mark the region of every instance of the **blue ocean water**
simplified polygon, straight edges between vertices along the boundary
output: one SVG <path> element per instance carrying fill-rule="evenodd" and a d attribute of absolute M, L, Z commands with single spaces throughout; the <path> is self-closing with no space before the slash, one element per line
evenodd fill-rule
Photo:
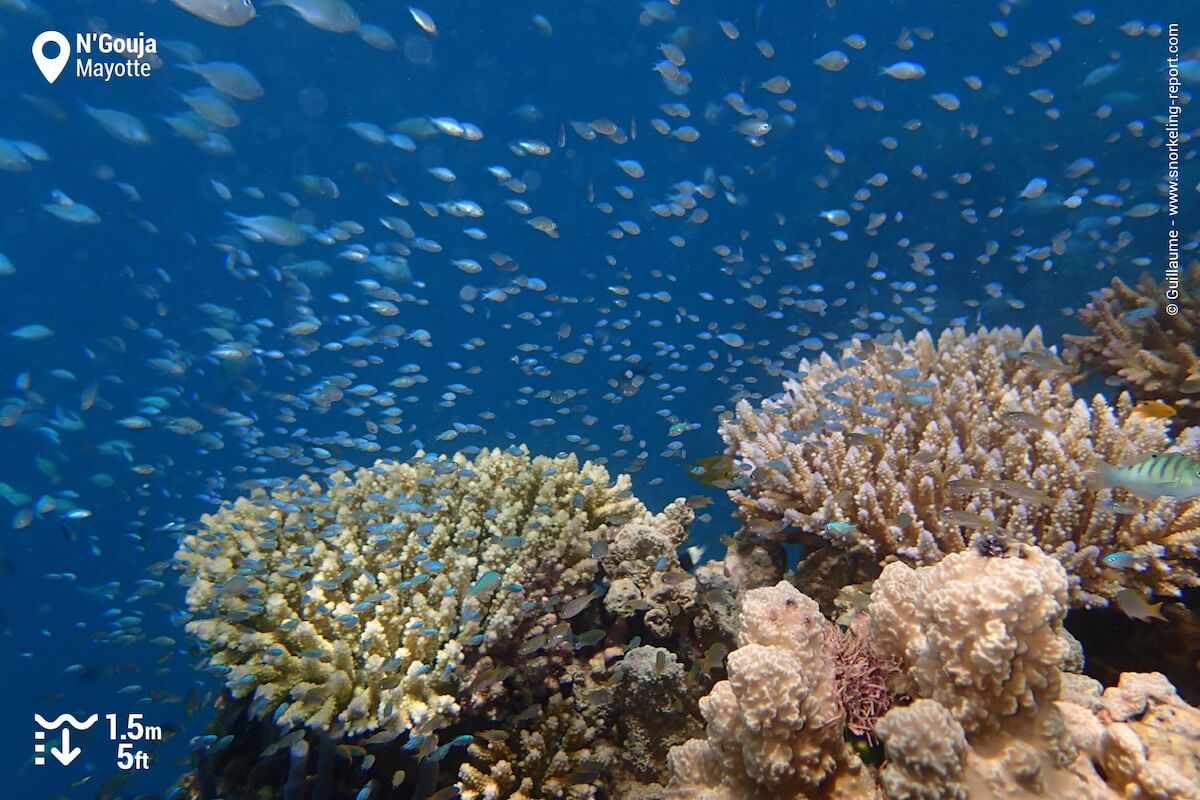
<path fill-rule="evenodd" d="M 36 324 L 54 331 L 42 340 L 6 336 L 0 355 L 0 475 L 9 501 L 0 505 L 0 604 L 6 698 L 0 748 L 12 798 L 157 795 L 185 769 L 189 739 L 203 731 L 208 711 L 187 701 L 214 696 L 220 682 L 194 669 L 202 659 L 170 616 L 185 606 L 169 562 L 179 525 L 246 491 L 246 481 L 294 476 L 329 463 L 364 466 L 378 457 L 524 443 L 533 451 L 607 458 L 612 472 L 634 469 L 634 492 L 653 510 L 682 495 L 712 497 L 692 536 L 714 556 L 734 526 L 723 492 L 695 481 L 688 466 L 722 451 L 716 417 L 738 397 L 773 393 L 796 359 L 864 332 L 938 330 L 954 322 L 1043 326 L 1048 342 L 1081 329 L 1066 313 L 1112 279 L 1162 269 L 1166 215 L 1122 216 L 1119 209 L 1162 201 L 1165 36 L 1144 29 L 1178 21 L 1186 50 L 1200 45 L 1200 13 L 1189 3 L 1091 3 L 1094 23 L 1072 21 L 1078 7 L 1049 3 L 690 2 L 424 2 L 439 32 L 423 32 L 403 3 L 349 0 L 363 20 L 390 30 L 397 47 L 389 52 L 307 23 L 285 8 L 265 7 L 244 27 L 217 27 L 170 3 L 0 0 L 0 138 L 36 143 L 50 158 L 0 175 L 0 251 L 16 268 L 0 279 L 0 331 Z M 159 63 L 148 78 L 97 82 L 68 73 L 49 86 L 29 58 L 32 39 L 47 28 L 69 33 L 99 30 L 156 37 Z M 77 737 L 84 754 L 68 767 L 34 764 L 33 715 L 137 713 L 175 735 L 153 751 L 153 768 L 133 775 L 115 769 L 112 743 L 93 731 Z M 219 130 L 232 152 L 207 154 L 161 119 L 185 109 L 179 95 L 204 84 L 170 43 L 249 68 L 266 89 L 261 100 L 232 101 L 241 123 Z M 446 116 L 478 125 L 484 139 L 414 135 L 415 151 L 364 140 L 347 123 L 393 124 Z M 306 393 L 336 375 L 383 389 L 402 374 L 422 379 L 396 391 L 395 418 L 343 399 L 323 413 Z M 226 213 L 281 215 L 313 228 L 303 245 L 287 248 L 242 237 Z M 153 141 L 135 146 L 109 135 L 83 105 L 136 115 Z M 681 181 L 713 188 L 701 221 L 687 209 L 662 217 L 653 207 L 679 197 Z M 690 79 L 672 92 L 653 69 L 667 40 L 682 46 Z M 57 191 L 96 210 L 99 224 L 73 224 L 45 211 Z M 376 280 L 403 295 L 390 318 L 366 310 L 364 280 Z M 1078 210 L 1061 202 L 1086 181 L 1063 177 L 1076 159 L 1093 160 L 1091 195 Z M 763 110 L 772 130 L 757 140 L 736 130 L 739 102 Z M 389 345 L 343 344 L 368 324 L 405 327 Z M 405 242 L 379 218 L 403 217 L 436 253 Z M 898 60 L 921 63 L 926 77 L 902 82 L 878 73 Z M 242 358 L 219 357 L 217 327 L 249 346 Z M 455 217 L 437 204 L 469 199 L 486 211 L 480 219 Z M 304 192 L 301 175 L 331 178 L 337 198 Z M 699 130 L 696 142 L 655 132 L 653 120 Z M 851 208 L 844 242 L 821 214 Z M 517 194 L 486 171 L 501 164 L 526 185 Z M 850 63 L 835 73 L 811 63 L 836 48 Z M 348 240 L 322 243 L 312 234 L 344 221 Z M 1050 183 L 1042 199 L 1017 197 L 1036 176 Z M 534 214 L 554 219 L 557 239 L 525 223 Z M 311 336 L 284 330 L 307 316 L 323 322 Z M 777 74 L 792 84 L 778 96 L 759 86 Z M 871 211 L 887 214 L 877 236 L 863 229 Z M 366 255 L 396 255 L 386 278 Z M 962 105 L 950 111 L 929 99 L 952 92 Z M 616 160 L 637 160 L 646 175 L 632 178 Z M 498 252 L 520 264 L 509 273 L 488 258 Z M 1088 75 L 1110 63 L 1116 71 L 1089 86 Z M 550 155 L 533 155 L 519 143 L 546 142 Z M 1189 157 L 1182 186 L 1196 186 L 1195 160 Z M 1200 202 L 1188 188 L 1191 238 Z M 453 266 L 454 258 L 478 261 L 478 275 Z M 396 432 L 371 432 L 366 420 L 397 425 Z M 663 111 L 668 102 L 687 106 L 687 119 Z M 853 33 L 869 43 L 860 51 L 841 41 Z M 450 184 L 429 173 L 437 166 L 455 172 Z M 533 213 L 518 214 L 505 200 L 526 201 Z M 721 32 L 720 19 L 737 25 L 737 40 Z M 597 134 L 617 125 L 625 143 Z M 1107 192 L 1120 206 L 1095 204 Z M 313 446 L 332 452 L 316 464 Z"/>

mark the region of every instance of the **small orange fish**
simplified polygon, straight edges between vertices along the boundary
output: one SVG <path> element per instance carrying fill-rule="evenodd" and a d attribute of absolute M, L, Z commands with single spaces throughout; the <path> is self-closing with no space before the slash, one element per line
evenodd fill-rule
<path fill-rule="evenodd" d="M 1136 413 L 1149 418 L 1162 419 L 1169 419 L 1175 416 L 1177 412 L 1174 407 L 1160 400 L 1144 400 L 1138 402 L 1133 410 Z"/>

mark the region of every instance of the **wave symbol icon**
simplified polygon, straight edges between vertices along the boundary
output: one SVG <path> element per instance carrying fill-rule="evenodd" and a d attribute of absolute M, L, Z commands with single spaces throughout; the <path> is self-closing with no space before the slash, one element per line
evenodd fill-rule
<path fill-rule="evenodd" d="M 99 718 L 99 714 L 93 714 L 84 722 L 79 721 L 73 716 L 69 714 L 62 714 L 52 721 L 48 721 L 39 714 L 33 715 L 38 725 L 45 729 L 50 730 L 56 729 L 63 725 L 65 721 L 77 730 L 88 730 Z"/>

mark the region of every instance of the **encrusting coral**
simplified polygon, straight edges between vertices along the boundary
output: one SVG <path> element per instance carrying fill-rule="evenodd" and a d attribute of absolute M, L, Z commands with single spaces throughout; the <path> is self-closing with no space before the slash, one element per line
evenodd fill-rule
<path fill-rule="evenodd" d="M 1169 681 L 1160 673 L 1124 673 L 1116 686 L 1102 690 L 1099 683 L 1083 677 L 1072 685 L 1058 705 L 1070 724 L 1073 738 L 1104 773 L 1108 784 L 1124 797 L 1188 798 L 1200 796 L 1200 710 L 1182 701 Z"/>
<path fill-rule="evenodd" d="M 611 582 L 604 598 L 605 607 L 617 617 L 628 618 L 643 612 L 642 621 L 650 633 L 661 640 L 671 633 L 672 621 L 679 618 L 681 610 L 691 608 L 695 603 L 695 579 L 682 568 L 675 548 L 685 542 L 694 513 L 683 500 L 676 500 L 657 515 L 646 515 L 639 519 L 630 519 L 605 538 L 608 550 L 600 560 Z"/>
<path fill-rule="evenodd" d="M 708 735 L 672 749 L 668 758 L 673 774 L 665 796 L 681 800 L 828 799 L 953 800 L 1067 798 L 1074 800 L 1183 800 L 1200 796 L 1200 711 L 1185 704 L 1162 675 L 1124 674 L 1119 686 L 1103 692 L 1094 680 L 1064 671 L 1074 649 L 1061 627 L 1068 608 L 1068 578 L 1061 564 L 1031 545 L 978 538 L 967 551 L 949 555 L 936 565 L 915 568 L 895 562 L 884 568 L 863 619 L 866 629 L 863 645 L 897 666 L 891 688 L 900 702 L 874 724 L 887 759 L 880 771 L 865 767 L 842 740 L 843 715 L 834 696 L 836 665 L 821 648 L 828 626 L 814 602 L 787 583 L 746 593 L 738 649 L 729 654 L 729 680 L 718 683 L 702 703 Z"/>
<path fill-rule="evenodd" d="M 1186 560 L 1200 555 L 1200 500 L 1140 499 L 1121 489 L 1096 489 L 1091 470 L 1097 460 L 1123 465 L 1170 446 L 1166 421 L 1135 413 L 1127 394 L 1111 405 L 1100 395 L 1088 402 L 1073 393 L 1074 369 L 1043 344 L 1040 330 L 984 329 L 969 335 L 962 328 L 943 331 L 936 343 L 928 331 L 888 346 L 855 341 L 838 361 L 823 353 L 816 361 L 802 360 L 781 394 L 754 407 L 744 399 L 721 425 L 721 435 L 740 472 L 730 493 L 750 537 L 820 536 L 841 553 L 882 563 L 898 559 L 926 565 L 964 549 L 973 530 L 998 530 L 1008 539 L 1038 545 L 1067 567 L 1072 605 L 1103 606 L 1123 587 L 1170 596 L 1199 581 Z M 1178 436 L 1175 447 L 1192 453 L 1200 442 L 1200 432 L 1191 428 Z M 1117 569 L 1102 562 L 1105 554 L 1128 551 L 1132 568 Z"/>
<path fill-rule="evenodd" d="M 1165 294 L 1167 287 L 1145 272 L 1133 287 L 1114 277 L 1111 286 L 1096 293 L 1090 303 L 1076 312 L 1078 319 L 1091 330 L 1091 335 L 1063 337 L 1079 348 L 1084 360 L 1104 373 L 1119 376 L 1129 383 L 1135 398 L 1160 401 L 1173 405 L 1191 422 L 1200 422 L 1200 268 L 1200 262 L 1193 262 L 1177 288 L 1178 295 L 1169 299 Z M 1168 313 L 1168 306 L 1174 306 L 1175 313 Z"/>
<path fill-rule="evenodd" d="M 510 648 L 525 622 L 588 594 L 596 566 L 589 553 L 601 526 L 645 514 L 622 475 L 614 484 L 601 466 L 499 450 L 483 452 L 474 459 L 420 456 L 407 463 L 380 462 L 349 477 L 336 472 L 324 486 L 307 479 L 277 484 L 204 517 L 198 531 L 183 538 L 176 558 L 190 584 L 186 600 L 195 617 L 186 628 L 205 645 L 211 665 L 222 672 L 235 697 L 255 693 L 254 713 L 273 716 L 281 726 L 296 725 L 346 735 L 384 729 L 424 734 L 452 722 L 466 698 L 455 693 L 475 661 L 492 650 Z"/>

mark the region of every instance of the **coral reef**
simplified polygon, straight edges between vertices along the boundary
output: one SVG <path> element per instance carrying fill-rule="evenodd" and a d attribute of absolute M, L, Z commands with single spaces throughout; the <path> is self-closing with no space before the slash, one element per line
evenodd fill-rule
<path fill-rule="evenodd" d="M 626 475 L 611 481 L 604 468 L 572 458 L 531 457 L 524 449 L 484 451 L 473 458 L 419 455 L 407 463 L 380 462 L 351 476 L 336 472 L 326 481 L 277 482 L 204 517 L 196 532 L 183 537 L 175 559 L 188 586 L 189 630 L 204 646 L 210 668 L 223 676 L 237 714 L 225 726 L 270 752 L 254 786 L 322 780 L 336 786 L 388 783 L 413 791 L 456 789 L 464 798 L 589 798 L 618 789 L 629 797 L 665 779 L 666 750 L 698 732 L 694 684 L 670 650 L 636 646 L 636 633 L 649 634 L 682 651 L 696 592 L 694 578 L 683 569 L 674 550 L 685 540 L 693 512 L 680 500 L 653 516 L 631 495 Z M 220 754 L 202 754 L 195 774 L 220 787 L 232 786 L 245 766 Z M 355 771 L 322 754 L 332 749 L 362 763 Z M 676 722 L 664 725 L 658 717 L 670 711 Z"/>
<path fill-rule="evenodd" d="M 1144 272 L 1133 287 L 1115 277 L 1110 287 L 1095 293 L 1090 303 L 1076 312 L 1078 319 L 1091 330 L 1091 335 L 1063 337 L 1079 348 L 1084 361 L 1106 374 L 1117 375 L 1129 383 L 1135 398 L 1161 401 L 1173 405 L 1193 424 L 1200 422 L 1200 322 L 1200 262 L 1193 261 L 1178 288 L 1178 296 L 1170 300 L 1164 294 L 1165 287 Z M 1168 303 L 1177 309 L 1175 314 L 1167 313 Z"/>
<path fill-rule="evenodd" d="M 607 764 L 617 753 L 615 746 L 601 738 L 602 723 L 607 712 L 600 703 L 594 706 L 555 694 L 538 710 L 536 723 L 510 731 L 502 731 L 469 746 L 469 763 L 462 766 L 459 772 L 460 796 L 466 800 L 555 798 L 559 797 L 584 800 L 598 796 L 597 778 Z"/>
<path fill-rule="evenodd" d="M 1060 630 L 1067 611 L 1067 578 L 1061 565 L 1034 547 L 1015 545 L 1012 554 L 992 557 L 966 552 L 949 555 L 934 567 L 915 570 L 902 563 L 888 564 L 874 586 L 867 612 L 873 648 L 904 663 L 899 688 L 911 696 L 933 699 L 947 709 L 969 736 L 996 731 L 1026 711 L 1041 708 L 1058 696 L 1060 670 L 1071 649 Z"/>
<path fill-rule="evenodd" d="M 693 620 L 693 626 L 702 639 L 733 642 L 736 638 L 738 629 L 737 617 L 743 595 L 751 589 L 772 586 L 780 580 L 785 570 L 785 554 L 777 542 L 758 542 L 727 538 L 727 549 L 723 559 L 705 562 L 695 570 L 695 579 L 702 601 Z"/>
<path fill-rule="evenodd" d="M 195 617 L 186 628 L 207 647 L 210 663 L 222 672 L 235 697 L 255 692 L 257 714 L 274 714 L 277 722 L 352 735 L 384 728 L 426 733 L 454 720 L 464 699 L 454 691 L 479 655 L 509 646 L 523 623 L 557 601 L 560 607 L 589 592 L 596 565 L 588 555 L 602 525 L 644 512 L 621 477 L 612 485 L 602 467 L 569 459 L 531 458 L 524 451 L 485 451 L 476 458 L 419 457 L 408 463 L 379 463 L 350 477 L 336 472 L 325 487 L 304 479 L 256 493 L 203 518 L 199 531 L 184 538 L 176 557 L 190 584 L 186 600 Z"/>
<path fill-rule="evenodd" d="M 672 633 L 672 621 L 680 618 L 681 610 L 690 609 L 695 603 L 695 579 L 683 569 L 676 553 L 676 547 L 684 543 L 694 514 L 684 500 L 676 500 L 657 515 L 648 514 L 601 533 L 607 544 L 607 550 L 600 561 L 611 582 L 604 599 L 605 607 L 617 617 L 630 618 L 643 611 L 642 622 L 651 634 L 661 640 Z"/>
<path fill-rule="evenodd" d="M 1036 787 L 1057 787 L 1063 796 L 1086 797 L 1086 782 L 1078 787 L 1064 768 L 1076 757 L 1063 720 L 1053 703 L 1060 693 L 1061 668 L 1071 650 L 1060 629 L 1067 610 L 1067 576 L 1061 564 L 1032 546 L 1014 545 L 1008 553 L 990 556 L 968 551 L 949 555 L 935 566 L 915 570 L 902 563 L 889 564 L 875 583 L 868 611 L 872 642 L 881 652 L 901 660 L 903 668 L 897 688 L 915 698 L 931 701 L 945 711 L 940 713 L 927 702 L 887 714 L 878 727 L 890 761 L 882 779 L 894 797 L 901 788 L 919 783 L 929 792 L 931 772 L 944 781 L 947 796 L 1002 796 L 1001 787 L 1032 793 Z M 915 721 L 938 726 L 939 736 L 913 736 L 908 725 Z M 971 746 L 971 758 L 965 758 L 964 741 Z"/>
<path fill-rule="evenodd" d="M 669 749 L 700 733 L 699 721 L 683 712 L 682 701 L 689 693 L 684 667 L 674 653 L 660 647 L 642 646 L 629 650 L 614 669 L 613 708 L 618 731 L 617 741 L 622 742 L 622 758 L 636 777 L 642 780 L 655 780 L 661 776 Z M 626 796 L 625 792 L 614 792 L 618 796 Z"/>
<path fill-rule="evenodd" d="M 1175 759 L 1200 744 L 1197 711 L 1183 704 L 1162 676 L 1123 675 L 1122 686 L 1106 692 L 1104 701 L 1088 703 L 1085 686 L 1096 685 L 1092 680 L 1062 672 L 1072 646 L 1061 635 L 1067 604 L 1067 577 L 1061 565 L 1032 546 L 1018 544 L 995 556 L 968 552 L 951 555 L 935 566 L 916 569 L 897 563 L 886 566 L 867 609 L 874 644 L 903 661 L 903 678 L 898 687 L 916 698 L 911 705 L 893 709 L 876 726 L 889 758 L 880 780 L 890 798 L 1061 797 L 1081 798 L 1151 797 L 1174 800 L 1195 796 L 1200 787 L 1192 774 L 1178 770 Z M 1168 708 L 1166 725 L 1149 724 L 1155 732 L 1119 729 L 1120 720 L 1145 716 L 1150 698 Z M 1171 742 L 1153 751 L 1141 737 L 1161 734 Z M 1188 720 L 1176 724 L 1175 713 Z"/>
<path fill-rule="evenodd" d="M 459 770 L 459 786 L 463 800 L 558 798 L 633 797 L 662 777 L 668 748 L 685 740 L 699 729 L 699 722 L 679 711 L 688 691 L 682 666 L 672 653 L 660 648 L 642 645 L 623 653 L 614 647 L 571 669 L 571 697 L 558 693 L 533 711 L 533 719 L 517 724 L 512 732 L 492 731 L 469 746 L 467 761 Z"/>
<path fill-rule="evenodd" d="M 1117 686 L 1102 690 L 1098 683 L 1085 679 L 1077 682 L 1059 705 L 1071 724 L 1072 736 L 1103 771 L 1109 784 L 1122 796 L 1183 798 L 1200 796 L 1200 710 L 1182 701 L 1169 681 L 1160 673 L 1124 673 Z"/>
<path fill-rule="evenodd" d="M 692 799 L 745 798 L 869 797 L 874 790 L 872 778 L 843 737 L 845 715 L 839 698 L 835 662 L 825 651 L 827 624 L 815 602 L 784 581 L 774 586 L 747 591 L 739 617 L 738 648 L 727 656 L 728 679 L 717 683 L 710 694 L 701 701 L 701 711 L 707 723 L 707 739 L 694 739 L 671 750 L 668 759 L 672 773 L 667 796 Z"/>
<path fill-rule="evenodd" d="M 1068 575 L 1059 561 L 1024 543 L 1001 544 L 987 550 L 976 540 L 971 548 L 919 569 L 895 561 L 884 568 L 865 613 L 854 616 L 850 628 L 865 627 L 857 652 L 873 651 L 870 660 L 890 659 L 891 692 L 904 703 L 891 708 L 873 727 L 883 743 L 887 761 L 879 772 L 864 766 L 839 735 L 848 718 L 835 697 L 841 665 L 830 651 L 830 624 L 821 617 L 816 603 L 786 583 L 745 594 L 738 649 L 729 655 L 729 680 L 719 683 L 701 703 L 708 735 L 672 749 L 668 758 L 673 775 L 666 796 L 691 800 L 740 800 L 744 798 L 821 798 L 915 800 L 1059 797 L 1088 800 L 1131 798 L 1178 800 L 1200 796 L 1200 711 L 1184 703 L 1161 674 L 1124 674 L 1119 686 L 1104 691 L 1090 678 L 1063 671 L 1079 654 L 1061 625 L 1068 609 Z"/>
<path fill-rule="evenodd" d="M 1090 470 L 1097 459 L 1120 465 L 1169 446 L 1166 421 L 1134 413 L 1132 400 L 1124 394 L 1112 406 L 1100 395 L 1087 402 L 1073 393 L 1074 370 L 1043 344 L 1040 331 L 1004 328 L 967 334 L 961 329 L 945 330 L 935 343 L 928 331 L 888 346 L 855 341 L 838 361 L 823 353 L 816 361 L 802 360 L 781 395 L 753 407 L 744 399 L 720 430 L 740 472 L 730 493 L 748 530 L 742 536 L 820 537 L 840 551 L 882 563 L 898 559 L 926 565 L 965 548 L 972 530 L 1000 530 L 1007 539 L 1036 544 L 1067 567 L 1072 605 L 1103 606 L 1123 587 L 1170 596 L 1199 581 L 1186 560 L 1200 554 L 1200 501 L 1142 500 L 1120 489 L 1095 489 Z M 1133 567 L 1122 570 L 1103 564 L 1105 554 L 1129 551 Z M 1200 436 L 1193 428 L 1179 436 L 1175 446 L 1193 453 Z"/>

